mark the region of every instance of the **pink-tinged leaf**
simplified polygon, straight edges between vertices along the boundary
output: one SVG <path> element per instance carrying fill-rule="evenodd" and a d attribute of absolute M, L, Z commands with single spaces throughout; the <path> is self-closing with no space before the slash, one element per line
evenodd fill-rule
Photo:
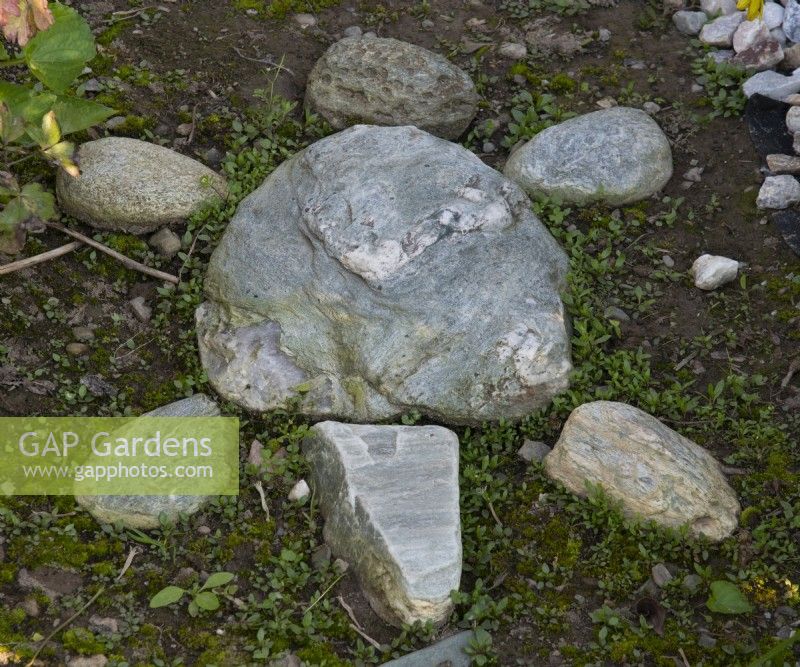
<path fill-rule="evenodd" d="M 38 32 L 46 29 L 53 24 L 54 18 L 48 6 L 47 0 L 0 0 L 0 26 L 6 39 L 13 43 L 23 46 Z"/>
<path fill-rule="evenodd" d="M 53 16 L 48 6 L 48 0 L 28 0 L 30 11 L 34 24 L 39 31 L 44 30 L 53 24 L 54 20 Z"/>
<path fill-rule="evenodd" d="M 5 26 L 9 21 L 11 17 L 18 17 L 20 13 L 18 0 L 0 0 L 0 27 Z"/>

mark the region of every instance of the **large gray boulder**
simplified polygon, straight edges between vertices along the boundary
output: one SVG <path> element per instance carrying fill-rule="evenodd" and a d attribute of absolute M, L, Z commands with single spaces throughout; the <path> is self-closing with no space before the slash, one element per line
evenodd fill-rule
<path fill-rule="evenodd" d="M 564 289 L 567 261 L 564 252 L 532 213 L 529 199 L 514 185 L 467 150 L 412 127 L 357 126 L 317 142 L 280 166 L 239 208 L 210 260 L 205 287 L 208 300 L 196 310 L 200 356 L 212 384 L 228 399 L 257 412 L 275 408 L 300 395 L 302 411 L 315 417 L 367 422 L 383 420 L 416 410 L 451 424 L 524 417 L 567 387 L 571 368 L 568 326 L 559 292 Z"/>
<path fill-rule="evenodd" d="M 81 144 L 77 158 L 82 173 L 77 179 L 62 170 L 58 172 L 56 186 L 59 204 L 62 211 L 98 229 L 122 231 L 135 234 L 147 233 L 184 220 L 208 203 L 227 196 L 227 185 L 223 178 L 198 161 L 161 146 L 131 138 L 109 137 Z"/>
<path fill-rule="evenodd" d="M 641 200 L 661 190 L 671 178 L 673 167 L 669 141 L 655 121 L 642 110 L 624 107 L 614 107 L 573 118 L 544 130 L 512 154 L 505 167 L 504 174 L 517 183 L 530 195 L 552 197 L 566 203 L 583 205 L 600 201 L 615 206 Z"/>
<path fill-rule="evenodd" d="M 160 517 L 163 513 L 168 521 L 178 521 L 180 513 L 190 515 L 198 511 L 209 498 L 208 496 L 188 496 L 176 495 L 154 496 L 76 496 L 76 501 L 94 516 L 98 522 L 106 524 L 120 523 L 126 527 L 144 530 L 160 527 Z M 221 415 L 220 409 L 214 401 L 202 394 L 197 394 L 191 397 L 174 402 L 142 415 L 146 417 L 215 417 Z"/>
<path fill-rule="evenodd" d="M 440 624 L 446 621 L 452 609 L 450 592 L 459 588 L 462 563 L 458 476 L 459 444 L 456 434 L 444 428 L 433 426 L 393 426 L 351 425 L 335 422 L 324 422 L 314 426 L 302 446 L 311 468 L 313 485 L 325 523 L 323 534 L 333 553 L 352 564 L 371 607 L 387 622 L 396 626 L 417 621 Z"/>
<path fill-rule="evenodd" d="M 332 45 L 317 62 L 309 76 L 306 92 L 306 104 L 319 113 L 337 130 L 360 123 L 392 126 L 413 125 L 444 138 L 454 139 L 462 134 L 476 114 L 479 97 L 472 81 L 466 73 L 442 56 L 421 47 L 391 38 L 352 37 L 343 39 Z"/>
<path fill-rule="evenodd" d="M 579 406 L 571 413 L 553 450 L 544 460 L 545 471 L 577 495 L 586 496 L 590 485 L 599 486 L 613 499 L 620 502 L 626 515 L 655 522 L 673 529 L 688 524 L 691 533 L 717 541 L 729 536 L 737 526 L 740 507 L 735 494 L 728 484 L 717 461 L 704 449 L 671 429 L 652 416 L 632 406 L 616 402 L 596 401 Z"/>

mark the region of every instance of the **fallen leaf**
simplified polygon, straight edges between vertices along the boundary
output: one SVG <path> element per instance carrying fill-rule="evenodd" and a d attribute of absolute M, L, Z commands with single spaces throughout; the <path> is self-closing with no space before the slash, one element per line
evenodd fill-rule
<path fill-rule="evenodd" d="M 652 628 L 657 635 L 663 636 L 664 632 L 664 625 L 666 618 L 666 610 L 658 601 L 651 597 L 643 597 L 636 603 L 635 608 L 636 613 L 643 617 Z"/>

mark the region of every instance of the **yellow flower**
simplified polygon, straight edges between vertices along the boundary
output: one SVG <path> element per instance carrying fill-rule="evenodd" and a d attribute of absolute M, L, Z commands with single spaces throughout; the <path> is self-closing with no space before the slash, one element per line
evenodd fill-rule
<path fill-rule="evenodd" d="M 753 20 L 757 18 L 761 18 L 763 15 L 763 10 L 764 0 L 738 0 L 737 9 L 742 10 L 747 10 L 747 20 Z"/>

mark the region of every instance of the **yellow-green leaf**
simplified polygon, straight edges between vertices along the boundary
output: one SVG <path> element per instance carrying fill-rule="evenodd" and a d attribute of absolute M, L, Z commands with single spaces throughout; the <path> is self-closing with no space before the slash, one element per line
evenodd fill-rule
<path fill-rule="evenodd" d="M 52 110 L 45 114 L 42 120 L 42 125 L 43 138 L 45 141 L 45 146 L 53 146 L 59 142 L 61 138 L 61 132 L 54 112 Z"/>

